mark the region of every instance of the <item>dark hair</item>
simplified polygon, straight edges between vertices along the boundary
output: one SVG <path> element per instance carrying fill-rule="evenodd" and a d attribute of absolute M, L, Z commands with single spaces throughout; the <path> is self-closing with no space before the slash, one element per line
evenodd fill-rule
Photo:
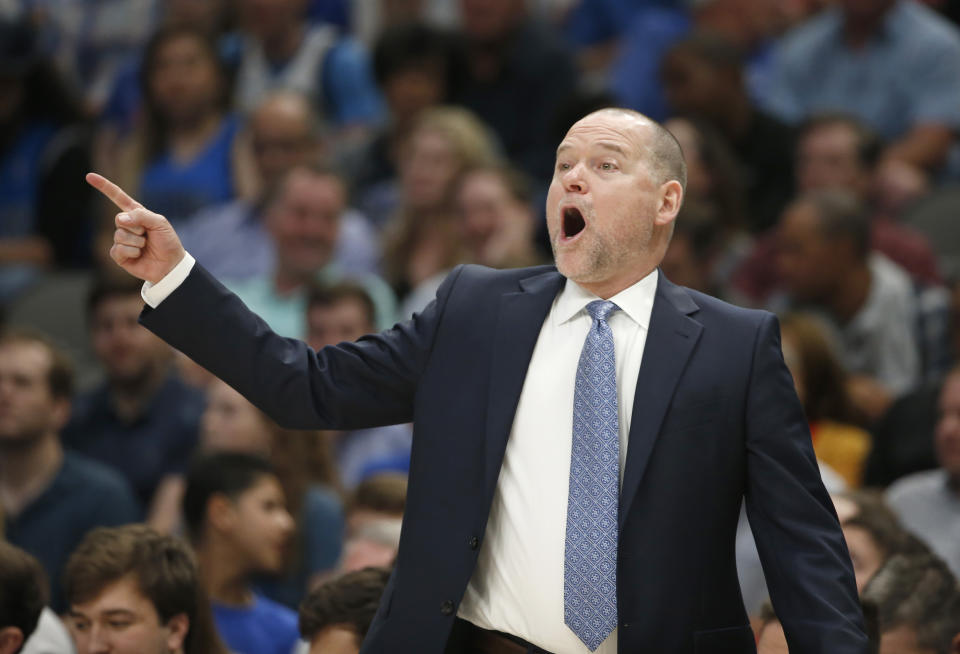
<path fill-rule="evenodd" d="M 921 554 L 929 552 L 929 548 L 903 528 L 897 516 L 888 505 L 880 491 L 861 489 L 839 493 L 836 497 L 850 500 L 857 508 L 856 513 L 843 523 L 843 527 L 852 526 L 859 527 L 868 533 L 885 558 L 901 554 Z"/>
<path fill-rule="evenodd" d="M 716 32 L 703 30 L 694 32 L 672 45 L 667 52 L 668 56 L 675 52 L 684 52 L 689 53 L 716 69 L 724 69 L 734 71 L 742 71 L 744 56 L 743 51 L 726 37 Z"/>
<path fill-rule="evenodd" d="M 140 297 L 142 282 L 134 277 L 124 274 L 99 274 L 94 280 L 88 292 L 86 302 L 87 320 L 91 322 L 96 312 L 105 300 L 116 297 L 126 297 L 133 296 Z"/>
<path fill-rule="evenodd" d="M 0 629 L 11 626 L 19 629 L 25 642 L 36 628 L 42 611 L 48 600 L 47 580 L 44 571 L 37 559 L 23 550 L 3 540 L 0 540 Z"/>
<path fill-rule="evenodd" d="M 371 567 L 345 574 L 340 577 L 324 584 L 310 592 L 299 606 L 299 627 L 302 638 L 309 641 L 325 628 L 332 625 L 349 625 L 356 634 L 358 644 L 364 639 L 375 615 L 391 573 L 387 569 Z"/>
<path fill-rule="evenodd" d="M 232 501 L 254 486 L 264 477 L 277 477 L 271 463 L 261 457 L 246 453 L 232 452 L 222 452 L 202 456 L 194 460 L 189 467 L 186 476 L 186 488 L 182 504 L 185 524 L 190 538 L 196 543 L 202 540 L 210 499 L 216 495 L 224 495 Z"/>
<path fill-rule="evenodd" d="M 148 41 L 144 50 L 140 75 L 141 94 L 144 100 L 144 110 L 146 121 L 144 158 L 149 160 L 161 154 L 167 147 L 167 122 L 160 112 L 151 88 L 151 81 L 156 69 L 160 52 L 168 43 L 184 37 L 192 39 L 199 43 L 208 60 L 214 67 L 220 82 L 219 95 L 216 99 L 216 106 L 221 111 L 225 111 L 229 105 L 229 92 L 226 73 L 215 44 L 209 36 L 199 29 L 181 24 L 161 27 Z"/>
<path fill-rule="evenodd" d="M 795 342 L 797 356 L 802 370 L 804 405 L 805 413 L 809 421 L 831 420 L 843 423 L 857 423 L 861 422 L 847 390 L 846 381 L 847 375 L 835 352 L 819 319 L 811 314 L 798 312 L 785 314 L 781 318 L 781 332 Z"/>
<path fill-rule="evenodd" d="M 673 119 L 689 124 L 695 133 L 699 157 L 710 176 L 712 184 L 709 196 L 703 199 L 715 207 L 718 224 L 726 229 L 737 229 L 742 227 L 745 221 L 744 204 L 744 171 L 741 163 L 722 134 L 713 125 L 694 117 L 684 116 Z M 691 196 L 684 202 L 696 199 Z"/>
<path fill-rule="evenodd" d="M 865 207 L 851 191 L 838 189 L 819 189 L 802 194 L 793 205 L 810 206 L 817 214 L 821 234 L 831 239 L 848 239 L 854 247 L 854 255 L 865 259 L 871 248 L 871 232 L 869 218 Z"/>
<path fill-rule="evenodd" d="M 412 69 L 435 68 L 444 88 L 442 103 L 453 97 L 462 77 L 463 53 L 458 41 L 445 31 L 426 24 L 415 22 L 389 26 L 382 31 L 374 45 L 372 57 L 373 72 L 377 83 L 381 88 L 393 76 Z"/>
<path fill-rule="evenodd" d="M 145 525 L 132 524 L 119 527 L 97 528 L 87 533 L 67 562 L 64 575 L 64 587 L 68 601 L 74 605 L 93 600 L 107 586 L 128 575 L 133 575 L 140 592 L 153 604 L 162 624 L 179 614 L 187 614 L 189 627 L 184 646 L 185 654 L 225 654 L 226 650 L 221 643 L 214 625 L 208 601 L 202 587 L 196 562 L 187 545 L 174 537 L 160 534 Z"/>
<path fill-rule="evenodd" d="M 813 132 L 825 127 L 840 126 L 848 128 L 854 135 L 857 158 L 861 166 L 868 171 L 873 169 L 878 161 L 883 150 L 884 144 L 882 138 L 859 118 L 852 114 L 841 112 L 825 112 L 815 114 L 806 119 L 798 128 L 797 140 L 798 144 Z"/>
<path fill-rule="evenodd" d="M 908 555 L 891 556 L 864 588 L 863 597 L 877 605 L 881 633 L 905 626 L 915 631 L 918 648 L 931 650 L 940 654 L 949 654 L 954 637 L 960 632 L 960 596 L 955 578 L 943 560 L 931 553 Z"/>
<path fill-rule="evenodd" d="M 50 353 L 51 363 L 47 376 L 50 391 L 52 396 L 57 400 L 71 399 L 74 387 L 74 370 L 72 362 L 65 352 L 53 342 L 50 338 L 38 331 L 24 328 L 10 328 L 0 334 L 0 346 L 23 344 L 36 344 L 44 348 Z"/>
<path fill-rule="evenodd" d="M 318 282 L 309 287 L 307 305 L 308 310 L 317 307 L 329 307 L 345 300 L 354 300 L 360 303 L 363 308 L 367 320 L 370 325 L 376 325 L 376 313 L 374 303 L 368 291 L 361 285 L 354 282 L 345 281 L 332 284 L 325 284 Z"/>
<path fill-rule="evenodd" d="M 407 489 L 407 475 L 399 474 L 382 473 L 370 477 L 361 482 L 354 491 L 348 502 L 347 511 L 349 512 L 362 509 L 401 516 L 405 508 Z"/>

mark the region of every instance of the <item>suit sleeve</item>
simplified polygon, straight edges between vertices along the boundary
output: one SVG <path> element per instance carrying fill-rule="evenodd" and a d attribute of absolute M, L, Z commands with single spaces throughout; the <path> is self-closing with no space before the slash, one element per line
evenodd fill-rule
<path fill-rule="evenodd" d="M 434 338 L 451 288 L 462 269 L 455 270 L 438 290 L 438 299 L 413 318 L 379 334 L 364 337 L 355 343 L 343 343 L 315 351 L 302 341 L 278 336 L 234 295 L 197 264 L 182 285 L 154 309 L 146 307 L 139 319 L 144 326 L 231 386 L 283 427 L 299 429 L 355 429 L 412 421 L 417 383 L 428 361 Z"/>
<path fill-rule="evenodd" d="M 831 500 L 821 481 L 805 416 L 794 389 L 792 378 L 782 358 L 778 322 L 772 314 L 765 314 L 758 331 L 746 406 L 747 485 L 746 507 L 774 607 L 784 629 L 791 650 L 808 654 L 866 654 L 868 648 L 849 555 Z"/>

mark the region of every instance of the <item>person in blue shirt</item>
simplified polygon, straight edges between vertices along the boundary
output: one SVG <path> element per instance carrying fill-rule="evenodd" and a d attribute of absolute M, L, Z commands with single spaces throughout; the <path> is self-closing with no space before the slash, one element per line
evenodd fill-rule
<path fill-rule="evenodd" d="M 3 538 L 39 559 L 52 584 L 51 607 L 59 613 L 67 607 L 60 583 L 62 570 L 71 551 L 90 529 L 99 526 L 113 526 L 136 521 L 140 514 L 130 486 L 118 473 L 92 460 L 63 450 L 58 434 L 69 417 L 72 388 L 71 363 L 45 337 L 29 332 L 8 332 L 0 337 L 0 513 L 3 517 Z"/>
<path fill-rule="evenodd" d="M 357 41 L 341 34 L 333 24 L 312 24 L 308 21 L 306 3 L 301 0 L 244 0 L 238 3 L 243 36 L 241 51 L 235 65 L 236 69 L 234 93 L 236 106 L 243 111 L 251 111 L 268 91 L 278 89 L 298 90 L 309 96 L 328 121 L 337 128 L 370 127 L 383 117 L 383 105 L 375 85 L 367 53 Z"/>
<path fill-rule="evenodd" d="M 256 573 L 276 573 L 282 570 L 294 527 L 294 520 L 287 511 L 283 491 L 276 473 L 266 460 L 253 455 L 238 453 L 220 453 L 198 458 L 188 470 L 183 507 L 188 534 L 196 550 L 218 630 L 229 649 L 238 654 L 290 654 L 298 641 L 297 616 L 293 611 L 255 592 L 250 579 Z"/>
<path fill-rule="evenodd" d="M 145 50 L 141 72 L 144 123 L 123 146 L 119 159 L 120 173 L 175 224 L 182 224 L 201 209 L 213 204 L 225 202 L 248 192 L 252 173 L 245 167 L 239 139 L 240 121 L 230 112 L 227 78 L 214 43 L 205 33 L 187 26 L 164 27 L 152 37 Z"/>

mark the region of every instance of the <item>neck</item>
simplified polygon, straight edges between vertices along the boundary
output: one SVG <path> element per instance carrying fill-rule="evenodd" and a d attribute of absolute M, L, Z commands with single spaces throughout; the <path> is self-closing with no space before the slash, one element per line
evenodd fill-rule
<path fill-rule="evenodd" d="M 110 395 L 113 406 L 118 415 L 125 420 L 132 420 L 138 418 L 144 411 L 157 390 L 166 378 L 168 371 L 168 364 L 157 361 L 150 363 L 142 374 L 130 379 L 118 380 L 110 380 Z"/>
<path fill-rule="evenodd" d="M 856 266 L 844 276 L 844 281 L 828 301 L 828 306 L 835 317 L 844 324 L 853 318 L 860 310 L 868 297 L 873 277 L 865 260 L 861 264 Z"/>
<path fill-rule="evenodd" d="M 263 39 L 261 43 L 264 53 L 267 59 L 274 63 L 284 62 L 292 58 L 302 43 L 304 36 L 304 28 L 301 23 L 297 22 L 290 25 L 276 34 Z"/>
<path fill-rule="evenodd" d="M 63 451 L 56 433 L 51 432 L 38 437 L 34 442 L 22 447 L 6 448 L 0 450 L 0 498 L 5 513 L 15 515 L 47 488 L 60 469 L 63 459 Z"/>
<path fill-rule="evenodd" d="M 250 606 L 253 598 L 248 582 L 248 572 L 237 560 L 231 548 L 225 547 L 216 535 L 211 535 L 197 547 L 197 557 L 200 570 L 202 570 L 204 586 L 210 599 L 224 605 L 236 607 Z"/>
<path fill-rule="evenodd" d="M 284 296 L 295 292 L 301 288 L 310 281 L 313 276 L 312 274 L 304 274 L 298 271 L 286 269 L 281 265 L 277 269 L 274 276 L 274 288 L 278 295 Z"/>
<path fill-rule="evenodd" d="M 178 121 L 170 125 L 170 136 L 169 141 L 170 149 L 175 153 L 189 155 L 199 150 L 219 128 L 222 115 L 218 110 L 200 112 L 197 116 Z"/>
<path fill-rule="evenodd" d="M 652 272 L 657 267 L 654 265 L 648 267 L 638 268 L 639 272 L 600 282 L 576 282 L 584 289 L 605 300 L 607 300 L 643 279 Z"/>

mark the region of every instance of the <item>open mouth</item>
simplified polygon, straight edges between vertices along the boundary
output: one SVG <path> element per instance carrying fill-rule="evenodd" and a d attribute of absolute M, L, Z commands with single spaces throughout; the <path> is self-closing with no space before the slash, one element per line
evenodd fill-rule
<path fill-rule="evenodd" d="M 584 230 L 586 225 L 581 211 L 575 207 L 565 207 L 562 212 L 562 237 L 565 239 L 571 239 L 575 237 Z"/>

